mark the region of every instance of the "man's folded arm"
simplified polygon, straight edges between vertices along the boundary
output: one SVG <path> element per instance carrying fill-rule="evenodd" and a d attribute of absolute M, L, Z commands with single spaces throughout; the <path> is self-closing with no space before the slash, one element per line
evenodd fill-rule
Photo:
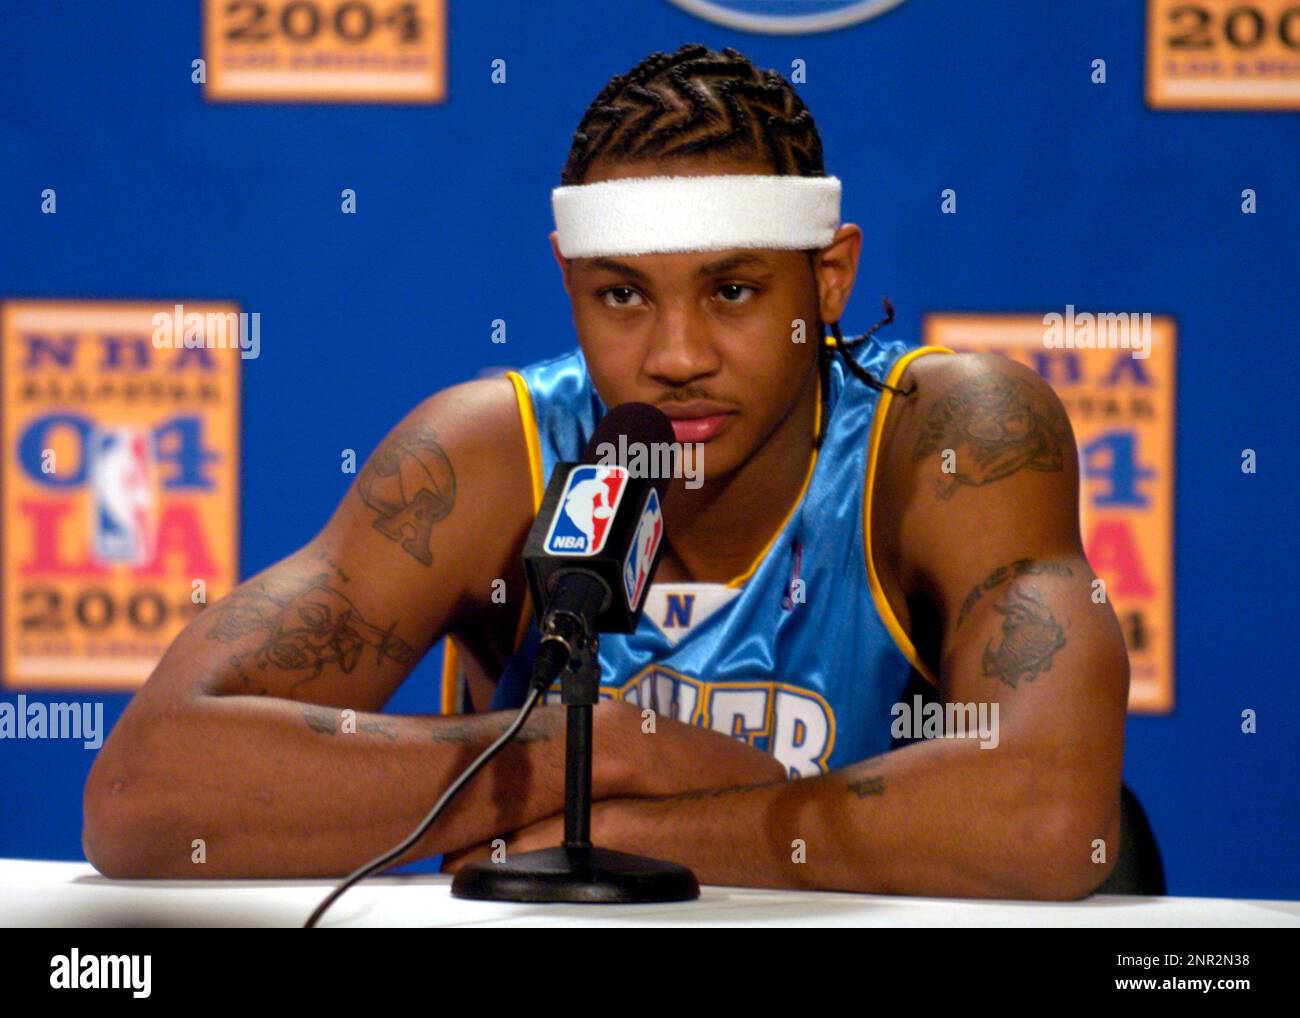
<path fill-rule="evenodd" d="M 1089 894 L 1107 878 L 1118 853 L 1118 787 L 1122 749 L 1114 729 L 1121 727 L 1127 667 L 1115 622 L 1090 602 L 1086 563 L 1059 558 L 1051 563 L 1073 575 L 1033 575 L 1033 593 L 1008 587 L 990 595 L 989 605 L 964 622 L 970 633 L 944 662 L 946 702 L 963 707 L 964 737 L 929 738 L 819 777 L 639 800 L 620 798 L 597 803 L 593 812 L 593 840 L 602 846 L 674 860 L 690 866 L 702 882 L 729 885 L 960 897 L 1072 900 Z M 1025 596 L 1034 603 L 1029 611 L 1060 626 L 1066 642 L 1043 641 L 1013 662 L 1002 608 L 1021 611 Z M 510 851 L 525 851 L 554 840 L 559 827 L 553 818 L 506 840 Z"/>
<path fill-rule="evenodd" d="M 492 581 L 499 576 L 511 584 L 509 631 L 522 605 L 522 581 L 507 571 L 527 525 L 531 495 L 513 391 L 507 379 L 494 379 L 447 389 L 415 408 L 379 445 L 318 537 L 199 613 L 177 638 L 117 724 L 95 762 L 85 789 L 83 845 L 90 861 L 109 876 L 129 877 L 318 876 L 343 874 L 407 836 L 435 797 L 508 723 L 504 715 L 464 718 L 396 716 L 378 713 L 430 646 L 470 618 L 490 610 Z M 553 774 L 562 759 L 562 734 L 554 711 L 542 711 L 528 727 L 526 740 L 504 752 L 409 858 L 431 854 L 486 833 L 495 823 L 526 821 L 563 802 Z M 485 520 L 482 506 L 522 507 L 511 517 Z M 277 510 L 293 513 L 292 499 Z"/>
<path fill-rule="evenodd" d="M 1045 570 L 993 588 L 988 605 L 963 622 L 970 632 L 945 657 L 942 673 L 945 738 L 924 740 L 818 780 L 829 786 L 809 800 L 815 815 L 826 821 L 817 836 L 828 855 L 820 886 L 915 895 L 1072 900 L 1089 894 L 1108 877 L 1119 852 L 1118 792 L 1122 765 L 1122 729 L 1129 671 L 1117 622 L 1090 601 L 1092 574 L 1083 560 L 1020 558 L 1018 563 Z M 854 849 L 838 858 L 829 840 Z"/>
<path fill-rule="evenodd" d="M 531 483 L 513 388 L 504 378 L 455 386 L 418 406 L 378 447 L 320 536 L 201 612 L 177 638 L 122 716 L 94 763 L 84 793 L 83 849 L 106 876 L 193 878 L 342 876 L 404 840 L 451 782 L 509 726 L 514 710 L 467 717 L 405 716 L 378 713 L 426 651 L 446 633 L 473 630 L 483 651 L 509 657 L 523 601 L 522 544 L 532 517 Z M 563 804 L 564 744 L 563 707 L 538 707 L 520 736 L 473 779 L 403 862 L 464 847 L 555 813 Z M 637 711 L 620 704 L 601 704 L 593 757 L 593 787 L 602 796 L 654 794 L 772 776 L 772 758 L 718 735 L 701 757 L 664 768 L 646 767 Z M 506 581 L 506 604 L 496 603 L 500 580 Z"/>
<path fill-rule="evenodd" d="M 1000 357 L 926 357 L 915 362 L 917 398 L 895 400 L 883 473 L 892 486 L 903 588 L 911 605 L 929 604 L 940 635 L 936 667 L 946 714 L 976 729 L 965 737 L 927 739 L 826 775 L 791 782 L 634 802 L 620 799 L 596 804 L 592 834 L 599 844 L 685 862 L 705 882 L 946 896 L 1073 899 L 1090 893 L 1107 878 L 1119 851 L 1119 795 L 1129 673 L 1122 633 L 1102 587 L 1084 557 L 1078 529 L 1078 458 L 1067 418 L 1055 394 L 1033 373 Z M 554 835 L 554 818 L 518 833 L 514 847 L 528 849 Z"/>

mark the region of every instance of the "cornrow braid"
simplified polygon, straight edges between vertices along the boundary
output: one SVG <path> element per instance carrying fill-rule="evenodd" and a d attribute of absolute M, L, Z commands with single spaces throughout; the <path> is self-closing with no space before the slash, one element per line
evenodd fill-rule
<path fill-rule="evenodd" d="M 900 396 L 911 396 L 915 390 L 915 383 L 906 390 L 889 385 L 872 377 L 849 353 L 870 339 L 875 332 L 886 325 L 892 324 L 895 319 L 895 308 L 887 295 L 881 298 L 885 315 L 860 336 L 848 341 L 844 341 L 838 322 L 832 323 L 830 327 L 835 338 L 834 348 L 841 354 L 850 370 L 858 377 L 878 391 L 888 390 Z"/>
<path fill-rule="evenodd" d="M 562 186 L 581 184 L 594 161 L 637 162 L 659 158 L 721 154 L 768 163 L 778 175 L 826 176 L 821 141 L 813 118 L 790 83 L 779 72 L 761 70 L 742 54 L 729 46 L 717 52 L 697 43 L 684 45 L 672 54 L 654 52 L 625 74 L 613 77 L 589 106 L 574 134 L 569 156 L 561 175 Z"/>
<path fill-rule="evenodd" d="M 690 43 L 670 54 L 653 52 L 625 74 L 613 76 L 592 102 L 573 135 L 569 155 L 561 173 L 561 186 L 581 185 L 595 162 L 636 163 L 675 158 L 717 155 L 764 164 L 776 175 L 826 177 L 820 135 L 812 115 L 790 83 L 777 70 L 762 70 L 731 46 L 716 52 L 699 43 Z M 837 322 L 830 325 L 836 342 L 819 346 L 819 370 L 825 396 L 831 356 L 838 350 L 850 372 L 878 391 L 887 388 L 901 395 L 910 395 L 914 388 L 902 392 L 874 378 L 849 353 L 895 317 L 892 304 L 884 298 L 886 316 L 856 340 L 844 341 Z M 824 434 L 827 399 L 822 399 L 823 419 L 817 441 Z"/>
<path fill-rule="evenodd" d="M 829 323 L 834 340 L 832 344 L 823 343 L 821 347 L 822 356 L 819 363 L 824 394 L 827 390 L 830 359 L 834 353 L 839 353 L 845 365 L 851 373 L 877 391 L 887 390 L 902 397 L 911 396 L 916 390 L 916 382 L 904 390 L 877 379 L 858 362 L 851 352 L 868 341 L 874 333 L 895 320 L 895 307 L 887 295 L 880 299 L 885 315 L 861 335 L 850 340 L 845 340 L 838 322 Z M 827 425 L 827 401 L 822 399 L 822 418 L 818 428 L 817 443 L 819 447 Z"/>

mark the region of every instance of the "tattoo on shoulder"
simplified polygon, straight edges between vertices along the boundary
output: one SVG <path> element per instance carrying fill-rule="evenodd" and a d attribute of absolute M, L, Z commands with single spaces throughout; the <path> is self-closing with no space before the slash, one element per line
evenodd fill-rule
<path fill-rule="evenodd" d="M 961 607 L 956 626 L 960 627 L 969 613 L 973 609 L 984 593 L 1007 581 L 1024 575 L 1045 574 L 1060 576 L 1073 576 L 1073 571 L 1062 563 L 1038 561 L 1031 558 L 1022 558 L 997 568 L 973 587 L 966 597 Z"/>
<path fill-rule="evenodd" d="M 417 423 L 409 426 L 388 439 L 369 459 L 358 478 L 357 491 L 363 502 L 379 515 L 373 522 L 374 529 L 402 547 L 409 555 L 426 566 L 431 565 L 430 536 L 432 526 L 449 515 L 454 505 L 456 484 L 455 472 L 432 427 Z"/>
<path fill-rule="evenodd" d="M 874 775 L 865 777 L 848 785 L 848 789 L 860 799 L 875 796 L 881 796 L 885 794 L 884 776 Z"/>
<path fill-rule="evenodd" d="M 346 674 L 354 671 L 368 648 L 373 649 L 375 666 L 393 663 L 406 667 L 414 665 L 419 656 L 415 649 L 395 634 L 396 621 L 384 629 L 366 620 L 351 600 L 340 591 L 328 572 L 323 572 L 292 585 L 273 586 L 265 582 L 235 592 L 209 610 L 214 619 L 205 636 L 226 643 L 249 642 L 249 647 L 231 655 L 230 662 L 250 693 L 266 693 L 267 685 L 251 673 L 289 672 L 303 675 L 289 690 L 290 699 L 298 687 L 318 678 L 331 666 Z"/>
<path fill-rule="evenodd" d="M 931 407 L 913 454 L 917 462 L 943 450 L 953 451 L 955 471 L 942 474 L 936 486 L 938 497 L 947 501 L 963 486 L 980 487 L 1023 470 L 1061 471 L 1070 440 L 1068 426 L 1061 414 L 1027 381 L 1010 375 L 996 374 L 974 378 L 954 385 Z"/>
<path fill-rule="evenodd" d="M 1001 602 L 994 606 L 996 611 L 1003 616 L 1001 643 L 995 647 L 992 638 L 985 649 L 982 660 L 983 675 L 996 677 L 1013 688 L 1017 688 L 1020 681 L 1033 682 L 1043 671 L 1050 671 L 1054 655 L 1066 645 L 1065 631 L 1054 617 L 1039 592 L 1024 579 L 1018 579 L 1007 591 Z"/>

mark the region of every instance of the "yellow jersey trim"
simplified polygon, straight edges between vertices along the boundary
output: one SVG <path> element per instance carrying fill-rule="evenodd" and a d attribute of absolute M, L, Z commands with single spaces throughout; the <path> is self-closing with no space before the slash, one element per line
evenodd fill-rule
<path fill-rule="evenodd" d="M 545 489 L 542 474 L 542 460 L 536 418 L 528 387 L 522 375 L 515 371 L 507 371 L 506 376 L 513 385 L 529 462 L 534 515 L 540 511 Z M 459 655 L 452 637 L 448 636 L 445 642 L 441 682 L 441 710 L 444 715 L 459 713 L 462 683 L 459 672 Z M 526 632 L 531 610 L 531 597 L 525 589 L 513 650 L 517 653 Z"/>
<path fill-rule="evenodd" d="M 458 656 L 452 635 L 447 635 L 444 642 L 444 653 L 441 676 L 441 698 L 440 711 L 443 716 L 459 713 L 461 687 Z"/>
<path fill-rule="evenodd" d="M 816 389 L 814 415 L 813 442 L 808 469 L 800 490 L 781 524 L 776 528 L 763 548 L 745 572 L 728 582 L 725 587 L 732 588 L 740 586 L 749 580 L 767 555 L 787 526 L 803 500 L 811 482 L 818 456 L 817 440 L 819 436 L 822 407 L 822 385 L 820 375 Z"/>
<path fill-rule="evenodd" d="M 542 457 L 536 417 L 527 383 L 521 374 L 510 370 L 507 375 L 514 387 L 529 460 L 534 516 L 540 511 L 545 491 Z M 526 587 L 514 643 L 514 652 L 518 651 L 528 627 L 528 622 L 531 612 L 531 599 Z"/>
<path fill-rule="evenodd" d="M 938 689 L 938 679 L 918 655 L 908 633 L 903 628 L 893 610 L 879 580 L 873 557 L 871 537 L 871 510 L 878 453 L 885 422 L 894 395 L 888 388 L 881 392 L 874 415 L 870 432 L 864 495 L 863 532 L 866 566 L 870 591 L 877 610 L 889 633 L 904 656 L 925 679 Z M 954 353 L 951 349 L 939 346 L 922 346 L 897 358 L 885 381 L 887 385 L 896 386 L 908 365 L 920 356 L 935 353 Z"/>

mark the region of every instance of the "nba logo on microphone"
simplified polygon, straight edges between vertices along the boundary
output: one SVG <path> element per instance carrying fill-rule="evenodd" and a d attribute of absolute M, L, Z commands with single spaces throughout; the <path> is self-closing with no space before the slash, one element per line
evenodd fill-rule
<path fill-rule="evenodd" d="M 630 608 L 633 612 L 638 608 L 645 590 L 649 573 L 664 532 L 663 520 L 657 490 L 651 488 L 623 569 L 623 580 Z"/>
<path fill-rule="evenodd" d="M 94 558 L 102 564 L 119 564 L 140 565 L 149 560 L 151 523 L 154 513 L 154 453 L 150 433 L 145 429 L 129 424 L 96 429 L 89 442 L 89 467 L 91 482 L 91 545 Z"/>
<path fill-rule="evenodd" d="M 570 470 L 561 499 L 547 533 L 545 548 L 548 554 L 592 556 L 603 550 L 614 518 L 626 487 L 627 475 L 623 468 L 614 466 L 578 465 Z"/>

